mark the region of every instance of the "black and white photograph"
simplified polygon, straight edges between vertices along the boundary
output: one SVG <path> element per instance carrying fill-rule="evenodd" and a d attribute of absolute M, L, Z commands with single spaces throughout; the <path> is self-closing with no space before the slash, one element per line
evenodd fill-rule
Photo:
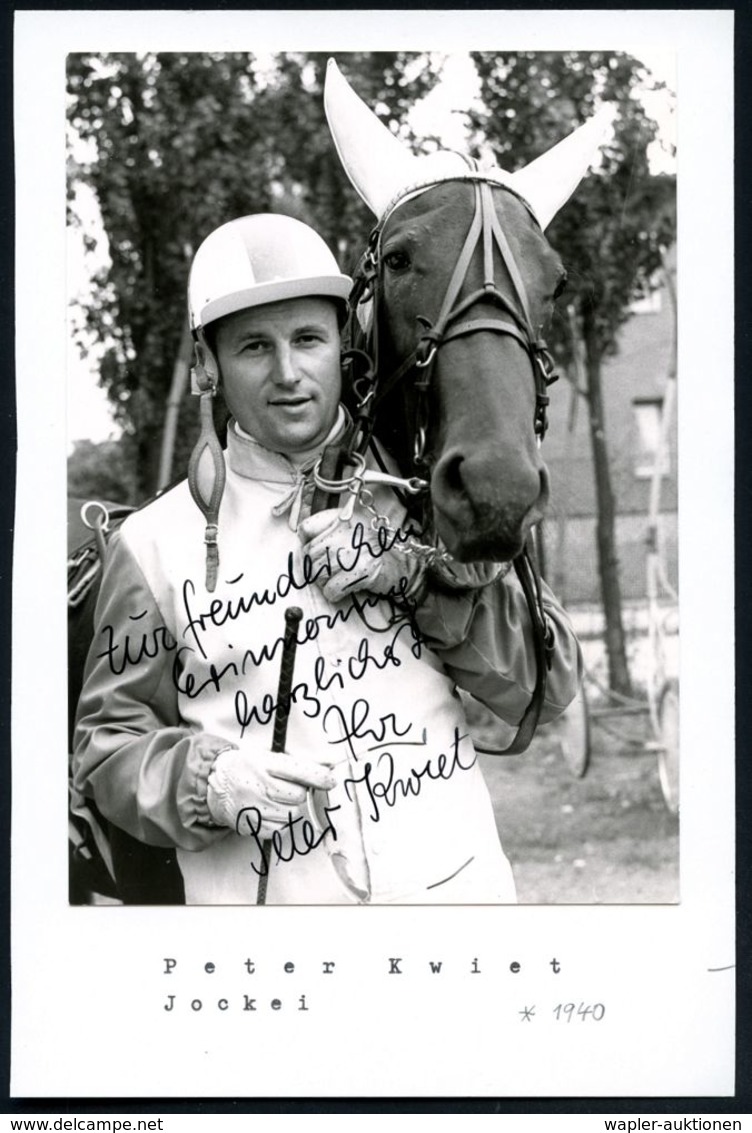
<path fill-rule="evenodd" d="M 129 903 L 461 903 L 664 902 L 678 899 L 678 648 L 676 434 L 676 194 L 673 81 L 623 52 L 454 53 L 313 53 L 146 53 L 68 56 L 71 219 L 87 262 L 106 257 L 72 318 L 74 336 L 113 412 L 110 434 L 99 442 L 71 435 L 71 650 L 76 663 L 92 640 L 86 674 L 70 671 L 74 808 L 88 821 L 72 854 L 72 901 L 97 896 L 84 865 L 108 866 L 100 889 Z"/>
<path fill-rule="evenodd" d="M 19 375 L 35 367 L 35 443 L 55 419 L 49 468 L 32 467 L 19 376 L 19 482 L 50 498 L 50 551 L 30 571 L 55 575 L 54 651 L 60 695 L 49 703 L 44 757 L 14 747 L 14 829 L 39 802 L 25 786 L 44 777 L 47 870 L 44 885 L 62 928 L 53 970 L 74 963 L 91 1023 L 108 1007 L 122 1024 L 116 1047 L 147 1020 L 151 1037 L 126 1071 L 97 1051 L 88 1083 L 67 1059 L 35 1070 L 24 1052 L 40 1006 L 31 978 L 34 948 L 15 966 L 14 1080 L 18 1093 L 127 1096 L 338 1093 L 321 1051 L 305 1059 L 314 1032 L 340 1036 L 355 1002 L 373 1021 L 362 1060 L 347 1050 L 348 1092 L 406 1091 L 411 1070 L 398 1052 L 378 1080 L 371 1069 L 393 1027 L 400 1052 L 432 1033 L 441 1015 L 482 1035 L 497 1022 L 515 1073 L 498 1067 L 485 1041 L 474 1067 L 454 1067 L 428 1043 L 416 1058 L 417 1092 L 515 1095 L 719 1092 L 733 1080 L 733 842 L 698 837 L 702 808 L 732 814 L 733 718 L 721 666 L 731 664 L 730 595 L 710 633 L 698 616 L 703 567 L 731 571 L 723 439 L 732 426 L 730 321 L 714 380 L 721 396 L 713 422 L 698 399 L 698 271 L 706 254 L 722 288 L 730 288 L 729 230 L 719 209 L 700 250 L 685 221 L 706 174 L 731 193 L 728 123 L 715 126 L 719 158 L 701 174 L 711 131 L 699 113 L 692 59 L 708 59 L 721 74 L 733 24 L 716 11 L 677 27 L 673 12 L 645 13 L 641 35 L 617 13 L 592 13 L 598 32 L 554 19 L 541 39 L 542 13 L 436 12 L 437 34 L 390 33 L 376 13 L 303 13 L 295 37 L 284 13 L 226 13 L 208 37 L 202 12 L 126 14 L 84 36 L 72 13 L 47 13 L 67 34 L 47 47 L 57 90 L 44 104 L 20 84 L 18 104 L 51 126 L 52 199 L 49 358 L 38 342 L 19 349 Z M 245 1081 L 241 1041 L 271 1015 L 297 1069 L 294 1084 L 269 1057 Z M 714 773 L 699 761 L 701 689 L 721 687 Z M 657 1056 L 652 1026 L 670 1019 L 687 1057 Z M 22 659 L 14 681 L 14 711 L 33 696 Z M 24 895 L 18 932 L 30 931 L 41 911 Z M 148 1051 L 168 1036 L 178 1044 L 165 1068 Z M 22 314 L 33 273 L 21 254 L 18 289 Z M 628 1066 L 621 1054 L 645 1028 L 644 1048 Z M 24 36 L 40 30 L 46 13 L 24 13 Z M 58 1018 L 43 1043 L 57 1051 L 64 1022 Z M 711 496 L 711 525 L 698 529 L 698 510 Z M 19 171 L 42 160 L 19 145 Z M 15 576 L 27 569 L 22 523 Z M 65 615 L 58 582 L 67 557 Z"/>

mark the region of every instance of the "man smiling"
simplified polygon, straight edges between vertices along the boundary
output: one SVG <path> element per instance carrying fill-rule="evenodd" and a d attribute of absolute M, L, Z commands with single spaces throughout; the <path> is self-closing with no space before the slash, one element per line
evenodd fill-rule
<path fill-rule="evenodd" d="M 110 543 L 76 729 L 75 783 L 112 825 L 115 842 L 122 830 L 139 844 L 174 850 L 187 903 L 253 903 L 261 876 L 268 879 L 267 903 L 363 903 L 514 902 L 514 886 L 457 692 L 458 683 L 515 725 L 528 705 L 536 672 L 528 610 L 520 585 L 493 563 L 458 574 L 451 589 L 432 576 L 411 549 L 403 507 L 389 486 L 374 485 L 371 501 L 312 513 L 316 466 L 326 446 L 341 440 L 348 426 L 341 393 L 339 329 L 351 283 L 313 229 L 287 217 L 265 214 L 232 221 L 211 234 L 196 253 L 188 290 L 204 428 L 189 468 L 189 479 L 130 517 Z M 565 615 L 544 587 L 544 606 L 556 643 L 542 719 L 550 719 L 564 709 L 578 688 L 581 655 Z M 302 607 L 285 753 L 271 750 L 286 605 Z M 232 416 L 224 453 L 211 429 L 210 400 L 220 384 Z M 137 899 L 148 901 L 148 877 Z"/>
<path fill-rule="evenodd" d="M 226 402 L 238 425 L 268 449 L 290 454 L 314 447 L 324 440 L 336 416 L 340 392 L 340 349 L 336 307 L 331 301 L 319 298 L 297 298 L 242 311 L 221 320 L 216 333 L 216 345 Z"/>

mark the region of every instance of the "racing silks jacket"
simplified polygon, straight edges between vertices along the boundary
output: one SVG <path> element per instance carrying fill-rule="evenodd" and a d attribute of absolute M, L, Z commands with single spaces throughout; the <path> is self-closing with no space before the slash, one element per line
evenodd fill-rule
<path fill-rule="evenodd" d="M 75 787 L 111 822 L 146 844 L 176 848 L 188 904 L 253 904 L 260 875 L 268 871 L 267 904 L 513 902 L 515 888 L 457 690 L 459 684 L 510 724 L 517 724 L 530 698 L 536 675 L 529 616 L 523 592 L 513 574 L 474 592 L 430 592 L 410 617 L 390 600 L 361 592 L 333 605 L 321 594 L 291 519 L 290 504 L 303 490 L 303 472 L 289 458 L 269 451 L 230 427 L 225 458 L 228 475 L 219 518 L 220 568 L 215 592 L 205 590 L 204 522 L 184 482 L 128 518 L 109 545 L 76 727 L 74 761 Z M 239 814 L 237 832 L 214 824 L 206 802 L 207 779 L 218 754 L 230 747 L 271 749 L 285 611 L 290 604 L 302 608 L 285 749 L 335 763 L 336 789 L 312 794 L 305 813 L 291 812 L 288 826 L 272 847 L 263 845 L 256 814 Z M 556 717 L 574 697 L 582 674 L 579 647 L 566 616 L 545 586 L 544 603 L 556 645 L 541 721 Z M 379 488 L 378 509 L 398 522 L 402 512 L 391 492 Z"/>

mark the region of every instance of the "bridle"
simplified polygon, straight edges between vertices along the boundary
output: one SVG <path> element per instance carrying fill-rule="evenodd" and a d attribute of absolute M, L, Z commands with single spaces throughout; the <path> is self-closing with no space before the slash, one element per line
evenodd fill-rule
<path fill-rule="evenodd" d="M 353 439 L 356 451 L 364 452 L 373 431 L 377 407 L 411 373 L 417 398 L 413 433 L 414 443 L 412 458 L 415 472 L 425 468 L 428 424 L 428 395 L 438 352 L 446 343 L 484 330 L 514 338 L 529 355 L 535 387 L 534 432 L 540 444 L 547 430 L 548 386 L 557 379 L 554 362 L 544 339 L 536 333 L 530 314 L 527 291 L 507 238 L 495 212 L 491 186 L 501 184 L 473 167 L 464 174 L 410 186 L 393 199 L 370 236 L 367 249 L 357 273 L 350 301 L 349 327 L 353 340 L 358 307 L 369 299 L 374 303 L 370 349 L 353 348 L 344 352 L 344 361 L 363 371 L 351 379 L 357 402 L 355 411 L 356 433 Z M 474 214 L 435 321 L 417 316 L 423 329 L 412 352 L 386 378 L 379 377 L 380 317 L 384 299 L 384 273 L 383 238 L 385 226 L 395 209 L 407 199 L 447 181 L 472 183 L 474 191 Z M 464 298 L 459 298 L 480 240 L 483 248 L 483 285 Z M 513 297 L 510 301 L 495 284 L 494 249 L 498 252 L 512 284 Z M 499 306 L 505 317 L 463 318 L 481 300 Z M 528 204 L 507 185 L 500 185 L 522 202 L 537 225 Z"/>
<path fill-rule="evenodd" d="M 547 431 L 548 386 L 557 379 L 554 362 L 544 339 L 537 334 L 532 322 L 526 287 L 493 205 L 492 185 L 499 185 L 520 200 L 538 224 L 527 203 L 509 186 L 480 171 L 470 159 L 467 173 L 411 186 L 392 200 L 374 229 L 356 275 L 350 300 L 347 333 L 351 342 L 358 340 L 357 308 L 370 300 L 373 304 L 371 333 L 364 348 L 354 346 L 344 351 L 343 362 L 351 367 L 351 384 L 355 398 L 353 424 L 345 450 L 317 478 L 320 488 L 330 490 L 338 483 L 335 470 L 363 459 L 372 439 L 379 407 L 392 391 L 411 377 L 416 399 L 413 426 L 412 476 L 401 483 L 411 494 L 428 495 L 428 480 L 416 479 L 425 475 L 428 463 L 426 452 L 429 418 L 429 392 L 439 350 L 447 343 L 483 330 L 513 338 L 529 355 L 535 387 L 534 430 L 539 445 Z M 380 377 L 380 318 L 384 301 L 384 260 L 382 244 L 385 226 L 393 211 L 406 199 L 447 181 L 470 182 L 474 191 L 474 213 L 435 322 L 418 315 L 422 331 L 412 352 L 386 377 Z M 505 749 L 477 748 L 495 754 L 516 754 L 527 749 L 535 732 L 545 696 L 546 674 L 551 665 L 554 647 L 553 634 L 544 612 L 540 576 L 527 545 L 513 563 L 527 601 L 533 626 L 537 676 L 534 691 L 512 742 Z M 464 298 L 460 298 L 479 241 L 483 251 L 483 285 Z M 496 286 L 493 251 L 497 250 L 513 287 L 511 300 Z M 477 318 L 465 316 L 482 300 L 502 309 L 499 316 Z M 377 447 L 373 448 L 377 461 L 385 468 Z M 421 482 L 423 488 L 407 487 Z"/>

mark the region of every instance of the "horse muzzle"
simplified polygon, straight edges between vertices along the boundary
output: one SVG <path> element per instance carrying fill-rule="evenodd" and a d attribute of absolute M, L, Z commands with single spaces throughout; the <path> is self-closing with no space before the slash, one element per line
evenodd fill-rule
<path fill-rule="evenodd" d="M 496 454 L 489 456 L 481 452 L 467 457 L 451 452 L 442 455 L 432 472 L 431 491 L 436 531 L 453 557 L 460 561 L 509 561 L 519 554 L 531 529 L 544 515 L 549 497 L 548 471 L 542 462 L 513 466 Z"/>

